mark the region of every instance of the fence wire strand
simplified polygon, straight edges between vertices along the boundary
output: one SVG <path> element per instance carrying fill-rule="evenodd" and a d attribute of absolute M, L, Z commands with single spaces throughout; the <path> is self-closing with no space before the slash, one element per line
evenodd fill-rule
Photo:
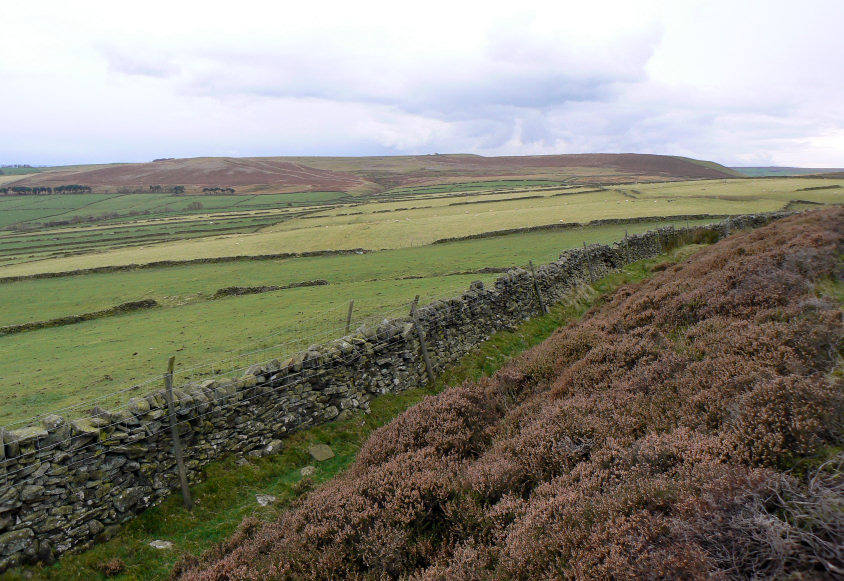
<path fill-rule="evenodd" d="M 333 339 L 342 339 L 345 328 L 345 315 L 341 324 L 329 327 L 315 334 L 297 337 L 268 346 L 240 353 L 230 357 L 207 361 L 179 370 L 180 375 L 206 368 L 213 370 L 223 364 L 253 358 L 249 364 L 229 367 L 225 372 L 212 374 L 201 378 L 217 380 L 243 374 L 256 363 L 266 364 L 270 358 L 257 362 L 253 359 L 258 355 L 275 349 L 278 353 L 273 359 L 280 359 L 302 351 L 289 349 L 294 345 L 311 345 Z M 259 397 L 273 395 L 304 379 L 316 369 L 331 369 L 344 366 L 358 359 L 362 355 L 354 348 L 350 354 L 331 359 L 329 364 L 293 372 L 288 369 L 279 385 L 270 388 L 266 383 L 238 390 L 219 399 L 211 398 L 208 411 L 192 415 L 177 422 L 178 427 L 212 414 L 222 413 L 236 405 L 244 405 Z M 488 294 L 465 298 L 460 295 L 446 297 L 426 296 L 417 308 L 423 323 L 430 328 L 424 332 L 437 344 L 437 331 L 447 333 L 455 330 L 446 328 L 460 317 L 470 322 L 472 314 L 480 306 L 492 308 L 493 304 Z M 134 385 L 63 408 L 15 422 L 9 425 L 32 425 L 50 415 L 92 407 L 129 392 L 137 392 L 140 388 L 163 380 L 163 374 L 154 376 Z M 30 468 L 25 462 L 31 457 L 56 448 L 64 448 L 74 439 L 84 439 L 85 435 L 74 434 L 71 426 L 70 436 L 43 446 L 36 445 L 34 450 L 0 461 L 0 468 L 24 460 L 24 465 L 16 470 L 5 471 L 6 482 Z M 396 325 L 410 322 L 410 305 L 406 304 L 362 316 L 354 321 L 357 327 L 377 327 L 383 320 Z M 130 430 L 137 427 L 120 414 L 128 411 L 132 400 L 126 400 L 104 412 L 101 417 L 113 416 L 119 418 L 101 426 L 95 426 L 98 435 L 116 426 L 121 426 Z M 85 463 L 99 454 L 85 454 L 102 445 L 98 438 L 78 448 L 69 450 L 75 457 L 71 463 L 65 465 L 68 469 Z M 376 352 L 403 342 L 415 342 L 415 334 L 409 339 L 398 333 L 390 338 L 369 344 Z M 325 322 L 324 314 L 339 312 L 345 314 L 346 306 L 337 306 L 324 310 L 318 315 L 296 322 L 315 321 Z M 162 420 L 160 428 L 132 441 L 148 440 L 170 429 Z M 37 475 L 17 481 L 15 486 L 33 482 L 44 475 Z M 583 282 L 583 272 L 573 277 L 573 285 L 565 285 L 571 289 Z M 175 389 L 198 387 L 198 383 L 185 381 Z M 532 299 L 519 306 L 524 311 L 530 312 Z M 261 341 L 283 334 L 283 329 L 257 340 Z M 683 229 L 671 230 L 674 235 L 689 234 Z M 250 390 L 254 390 L 255 394 L 245 398 L 241 396 Z M 624 242 L 609 247 L 618 250 Z M 531 295 L 531 289 L 525 287 L 524 294 Z M 154 392 L 137 393 L 141 397 L 149 395 Z M 417 357 L 416 366 L 422 366 L 421 358 Z M 541 272 L 546 271 L 544 265 L 536 269 Z M 575 248 L 574 252 L 589 252 Z M 230 397 L 232 401 L 220 404 Z M 74 421 L 67 417 L 66 424 Z M 662 237 L 659 245 L 664 249 Z"/>
<path fill-rule="evenodd" d="M 189 417 L 177 422 L 177 426 L 189 424 L 211 414 L 216 414 L 235 406 L 240 406 L 262 396 L 268 396 L 289 388 L 293 384 L 311 374 L 313 369 L 303 369 L 297 372 L 286 374 L 284 381 L 277 386 L 272 387 L 262 384 L 240 390 L 223 398 L 208 403 L 211 409 L 201 414 L 193 414 Z M 434 323 L 439 327 L 443 327 L 466 315 L 465 311 L 469 311 L 479 303 L 488 304 L 482 298 L 477 297 L 467 302 L 461 302 L 462 307 L 446 314 L 426 314 L 425 322 L 429 324 Z M 63 465 L 69 469 L 86 463 L 101 454 L 84 455 L 85 450 L 99 447 L 101 444 L 98 437 L 96 440 L 71 451 L 76 457 L 71 463 Z M 14 458 L 15 462 L 51 449 L 61 447 L 75 438 L 86 437 L 77 435 L 38 448 L 34 451 L 22 454 Z M 361 354 L 355 351 L 345 356 L 331 360 L 331 365 L 321 365 L 315 369 L 331 369 L 345 366 L 359 358 Z M 407 343 L 407 339 L 400 334 L 370 345 L 377 351 L 401 343 Z M 125 419 L 120 419 L 96 428 L 98 435 L 109 428 L 126 424 Z M 159 429 L 144 436 L 147 440 L 169 430 L 169 426 L 162 421 Z M 6 473 L 7 480 L 28 469 L 29 465 Z M 14 486 L 23 485 L 43 477 L 39 475 L 17 481 Z M 256 392 L 250 397 L 236 397 L 250 390 Z M 232 398 L 231 402 L 220 405 L 226 398 Z M 241 371 L 248 369 L 243 367 Z"/>

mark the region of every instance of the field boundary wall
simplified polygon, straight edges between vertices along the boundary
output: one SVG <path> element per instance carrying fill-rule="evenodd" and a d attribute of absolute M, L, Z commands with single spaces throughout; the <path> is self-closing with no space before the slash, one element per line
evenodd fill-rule
<path fill-rule="evenodd" d="M 531 272 L 516 267 L 505 272 L 487 288 L 478 280 L 459 296 L 418 307 L 415 320 L 409 317 L 383 320 L 379 325 L 361 327 L 353 334 L 308 349 L 284 360 L 273 359 L 252 365 L 240 378 L 210 378 L 175 389 L 175 406 L 189 479 L 195 483 L 206 464 L 232 453 L 257 457 L 279 449 L 286 434 L 367 409 L 370 401 L 378 395 L 425 385 L 427 377 L 415 323 L 421 328 L 435 373 L 454 363 L 498 330 L 510 329 L 539 312 Z M 49 562 L 65 552 L 82 550 L 113 536 L 119 526 L 160 501 L 179 488 L 163 390 L 131 398 L 119 412 L 94 407 L 87 417 L 70 420 L 57 415 L 43 416 L 38 423 L 10 431 L 0 430 L 0 571 L 22 563 Z M 536 284 L 546 304 L 562 302 L 577 286 L 642 259 L 655 257 L 671 247 L 694 240 L 713 241 L 738 229 L 763 226 L 787 213 L 740 215 L 711 225 L 691 228 L 665 228 L 630 237 L 611 246 L 597 244 L 563 252 L 558 260 L 535 268 Z"/>

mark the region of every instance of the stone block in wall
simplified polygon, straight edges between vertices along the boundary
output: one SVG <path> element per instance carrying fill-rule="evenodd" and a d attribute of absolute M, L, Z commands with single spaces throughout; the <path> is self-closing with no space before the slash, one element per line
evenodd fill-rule
<path fill-rule="evenodd" d="M 35 534 L 33 530 L 28 528 L 22 528 L 6 533 L 0 534 L 0 556 L 7 557 L 23 551 L 34 542 Z"/>
<path fill-rule="evenodd" d="M 5 438 L 6 450 L 10 457 L 34 453 L 39 441 L 46 439 L 49 435 L 48 431 L 42 427 L 38 426 L 33 426 L 16 429 L 6 432 Z"/>
<path fill-rule="evenodd" d="M 48 434 L 43 443 L 47 446 L 55 446 L 67 440 L 71 434 L 71 425 L 60 416 L 54 414 L 50 414 L 42 418 L 41 424 Z"/>
<path fill-rule="evenodd" d="M 137 416 L 142 416 L 150 411 L 150 405 L 148 401 L 143 398 L 134 397 L 129 400 L 127 408 L 133 414 Z"/>

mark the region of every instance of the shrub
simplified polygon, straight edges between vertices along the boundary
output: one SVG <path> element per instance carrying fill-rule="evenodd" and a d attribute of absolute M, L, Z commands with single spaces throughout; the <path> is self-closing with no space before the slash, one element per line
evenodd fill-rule
<path fill-rule="evenodd" d="M 340 578 L 355 579 L 642 579 L 825 578 L 844 572 L 844 518 L 841 510 L 844 458 L 803 480 L 783 474 L 797 459 L 842 442 L 844 383 L 827 375 L 844 333 L 840 307 L 811 295 L 811 281 L 835 274 L 844 244 L 844 209 L 832 209 L 791 218 L 757 231 L 733 236 L 640 284 L 621 288 L 579 323 L 557 331 L 547 342 L 508 364 L 495 376 L 431 396 L 371 436 L 351 470 L 313 492 L 274 524 L 245 523 L 233 538 L 196 560 L 184 559 L 173 574 L 184 580 Z"/>
<path fill-rule="evenodd" d="M 125 570 L 125 563 L 119 558 L 115 557 L 105 562 L 98 563 L 94 568 L 106 577 L 112 577 L 119 574 Z"/>

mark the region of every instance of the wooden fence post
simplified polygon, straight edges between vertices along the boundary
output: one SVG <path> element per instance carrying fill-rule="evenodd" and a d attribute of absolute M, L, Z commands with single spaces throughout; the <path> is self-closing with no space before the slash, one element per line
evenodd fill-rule
<path fill-rule="evenodd" d="M 535 295 L 537 300 L 541 315 L 547 314 L 548 310 L 546 307 L 542 298 L 536 277 L 532 261 L 529 261 L 529 265 L 530 267 Z"/>
<path fill-rule="evenodd" d="M 5 464 L 5 439 L 6 429 L 4 426 L 0 426 L 0 461 L 3 461 Z M 8 471 L 4 465 L 3 470 L 4 481 L 5 485 L 8 485 Z"/>
<path fill-rule="evenodd" d="M 586 258 L 590 280 L 590 284 L 594 284 L 595 280 L 594 270 L 592 264 L 591 255 L 588 251 L 587 246 L 585 241 L 583 241 L 583 247 Z"/>
<path fill-rule="evenodd" d="M 625 235 L 624 239 L 625 245 L 625 260 L 628 265 L 630 262 L 629 242 L 628 237 L 628 232 L 626 228 L 625 230 Z"/>
<path fill-rule="evenodd" d="M 429 381 L 433 383 L 435 379 L 427 348 L 423 330 L 421 328 L 416 308 L 419 297 L 418 294 L 416 298 L 411 304 L 411 315 L 417 334 L 420 344 L 420 349 L 422 353 L 424 363 Z"/>
<path fill-rule="evenodd" d="M 348 310 L 345 327 L 345 335 L 349 335 L 350 331 L 352 316 L 354 304 L 354 300 L 350 300 Z"/>
<path fill-rule="evenodd" d="M 166 390 L 166 396 L 168 407 L 169 422 L 174 454 L 179 475 L 184 505 L 186 509 L 192 510 L 193 506 L 190 490 L 188 485 L 187 476 L 184 464 L 182 449 L 178 432 L 173 393 L 173 376 L 175 356 L 170 356 L 168 363 L 168 372 L 164 375 L 164 379 Z"/>

